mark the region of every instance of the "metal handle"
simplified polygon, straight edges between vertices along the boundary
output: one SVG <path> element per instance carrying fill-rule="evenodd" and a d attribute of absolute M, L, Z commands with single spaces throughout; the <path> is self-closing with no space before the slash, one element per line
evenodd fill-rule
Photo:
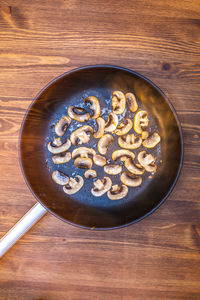
<path fill-rule="evenodd" d="M 0 259 L 20 238 L 41 218 L 47 211 L 41 204 L 37 203 L 15 224 L 0 240 Z"/>

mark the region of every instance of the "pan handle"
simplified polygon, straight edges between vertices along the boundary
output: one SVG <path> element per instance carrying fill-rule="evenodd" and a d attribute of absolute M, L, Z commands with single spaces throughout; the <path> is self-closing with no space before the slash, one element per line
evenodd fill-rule
<path fill-rule="evenodd" d="M 37 203 L 16 223 L 0 240 L 0 259 L 20 238 L 44 215 L 47 211 L 40 203 Z"/>

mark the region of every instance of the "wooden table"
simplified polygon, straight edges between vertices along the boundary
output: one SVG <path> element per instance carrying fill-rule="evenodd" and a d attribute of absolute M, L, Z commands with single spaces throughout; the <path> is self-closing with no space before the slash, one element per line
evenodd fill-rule
<path fill-rule="evenodd" d="M 20 170 L 18 155 L 18 139 L 20 126 L 27 108 L 36 94 L 51 80 L 62 73 L 80 66 L 100 63 L 124 66 L 136 71 L 147 77 L 162 89 L 175 107 L 182 125 L 184 135 L 185 153 L 183 168 L 176 187 L 163 206 L 152 215 L 141 222 L 123 229 L 103 232 L 89 231 L 70 226 L 48 214 L 5 255 L 0 262 L 0 299 L 41 299 L 107 300 L 130 299 L 200 299 L 200 182 L 200 12 L 200 0 L 183 1 L 165 0 L 151 1 L 147 0 L 135 1 L 102 1 L 50 0 L 38 1 L 2 0 L 0 11 L 0 194 L 0 232 L 1 236 L 36 202 L 27 187 Z"/>

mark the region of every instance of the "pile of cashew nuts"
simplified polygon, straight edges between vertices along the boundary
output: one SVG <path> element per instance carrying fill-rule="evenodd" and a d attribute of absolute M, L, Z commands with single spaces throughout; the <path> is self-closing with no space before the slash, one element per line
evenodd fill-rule
<path fill-rule="evenodd" d="M 121 199 L 127 195 L 128 191 L 128 187 L 136 187 L 142 185 L 142 176 L 145 171 L 153 174 L 157 171 L 156 157 L 144 150 L 139 152 L 136 164 L 134 161 L 136 157 L 135 153 L 131 150 L 138 149 L 142 144 L 146 149 L 154 148 L 161 140 L 159 134 L 155 132 L 149 136 L 148 127 L 149 123 L 148 112 L 144 110 L 138 110 L 138 104 L 135 95 L 129 92 L 125 94 L 119 90 L 112 93 L 112 112 L 109 113 L 106 121 L 101 116 L 101 109 L 99 101 L 96 97 L 92 96 L 83 99 L 84 103 L 89 105 L 90 113 L 83 108 L 71 106 L 68 107 L 68 116 L 64 116 L 59 120 L 55 126 L 55 132 L 57 136 L 54 140 L 47 145 L 49 151 L 53 154 L 52 158 L 53 164 L 66 164 L 73 158 L 74 164 L 77 168 L 86 169 L 84 175 L 86 179 L 96 178 L 98 174 L 92 167 L 93 163 L 104 168 L 104 172 L 109 175 L 116 175 L 121 173 L 120 178 L 121 183 L 113 185 L 110 177 L 106 176 L 93 182 L 93 187 L 90 192 L 95 196 L 99 197 L 107 193 L 107 197 L 111 200 L 116 200 Z M 67 194 L 74 194 L 78 192 L 84 184 L 84 179 L 79 175 L 71 177 L 56 169 L 52 174 L 52 179 L 58 184 L 63 186 L 63 191 Z M 71 133 L 70 137 L 65 139 L 65 143 L 60 139 L 67 131 L 73 120 L 80 122 L 87 122 L 90 118 L 96 120 L 97 131 L 95 131 L 91 126 L 86 124 L 80 127 Z M 122 172 L 122 165 L 114 163 L 113 164 L 107 163 L 106 154 L 109 147 L 114 142 L 114 136 L 118 137 L 118 144 L 120 148 L 111 153 L 113 162 L 120 161 L 126 167 L 127 171 Z M 131 113 L 134 113 L 132 120 L 128 117 L 119 124 L 118 115 L 123 114 L 126 108 L 126 103 Z M 99 139 L 97 150 L 81 145 L 89 143 L 92 134 L 95 139 Z M 72 152 L 68 152 L 72 144 L 77 146 Z M 137 136 L 133 133 L 129 133 L 132 127 L 137 134 Z"/>

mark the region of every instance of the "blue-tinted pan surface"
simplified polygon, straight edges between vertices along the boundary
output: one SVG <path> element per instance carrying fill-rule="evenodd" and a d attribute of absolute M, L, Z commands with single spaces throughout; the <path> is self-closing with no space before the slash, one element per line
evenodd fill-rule
<path fill-rule="evenodd" d="M 119 67 L 104 65 L 89 66 L 73 70 L 60 76 L 46 86 L 34 100 L 27 112 L 21 128 L 20 141 L 20 159 L 23 173 L 30 189 L 38 201 L 48 209 L 51 213 L 65 221 L 85 228 L 104 229 L 118 228 L 139 221 L 151 213 L 162 204 L 174 187 L 180 172 L 183 156 L 183 139 L 180 125 L 174 109 L 160 89 L 144 77 L 130 70 Z M 140 109 L 145 109 L 149 112 L 150 120 L 150 132 L 158 131 L 161 137 L 161 144 L 149 151 L 157 157 L 158 169 L 153 178 L 149 178 L 150 173 L 144 175 L 142 186 L 135 188 L 129 188 L 129 192 L 125 199 L 114 201 L 109 200 L 106 195 L 98 198 L 91 195 L 90 191 L 93 185 L 93 179 L 84 179 L 84 171 L 76 168 L 72 160 L 66 165 L 53 165 L 51 155 L 47 149 L 47 143 L 55 137 L 54 126 L 60 117 L 67 114 L 68 105 L 83 106 L 83 98 L 92 95 L 98 97 L 102 110 L 102 115 L 106 117 L 107 113 L 111 110 L 111 95 L 114 90 L 120 90 L 124 92 L 134 92 L 137 97 Z M 63 191 L 61 186 L 56 185 L 51 178 L 51 174 L 56 168 L 71 176 L 80 174 L 86 182 L 80 192 L 68 197 Z M 68 137 L 72 131 L 84 124 L 74 121 L 63 138 Z M 116 137 L 113 145 L 109 148 L 107 159 L 111 161 L 112 150 L 119 149 Z M 105 175 L 103 169 L 94 165 L 100 179 Z M 111 176 L 113 183 L 120 183 L 119 175 Z M 87 146 L 94 147 L 99 141 L 93 138 Z M 122 117 L 135 117 L 127 111 Z M 95 127 L 95 121 L 91 120 L 87 123 Z M 136 154 L 143 149 L 142 147 L 138 150 L 134 150 Z M 70 150 L 76 148 L 72 146 Z"/>

